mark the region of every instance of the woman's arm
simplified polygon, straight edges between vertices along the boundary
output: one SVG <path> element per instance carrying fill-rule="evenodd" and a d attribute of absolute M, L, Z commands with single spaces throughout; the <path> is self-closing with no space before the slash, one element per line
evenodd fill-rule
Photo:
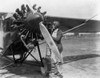
<path fill-rule="evenodd" d="M 52 38 L 55 40 L 53 41 L 59 41 L 62 37 L 63 35 L 61 30 L 58 30 L 57 32 L 57 36 Z"/>

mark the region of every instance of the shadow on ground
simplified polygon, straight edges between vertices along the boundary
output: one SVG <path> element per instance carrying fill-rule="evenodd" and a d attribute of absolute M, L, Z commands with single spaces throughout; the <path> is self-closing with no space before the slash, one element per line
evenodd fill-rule
<path fill-rule="evenodd" d="M 43 76 L 40 71 L 40 65 L 33 61 L 26 61 L 26 62 L 24 62 L 22 65 L 16 65 L 12 63 L 11 61 L 9 61 L 7 58 L 4 57 L 0 57 L 0 69 L 2 71 L 2 70 L 7 70 L 8 72 L 5 72 L 5 73 L 0 73 L 0 74 L 7 74 L 8 73 L 9 74 L 9 73 L 15 74 L 15 76 L 20 76 L 18 78 L 20 78 L 20 77 L 25 77 L 25 78 L 48 78 Z M 11 66 L 5 67 L 6 66 L 10 64 L 13 64 L 13 65 L 10 65 Z M 36 65 L 39 65 L 39 66 L 36 66 Z M 5 67 L 5 68 L 4 67 Z M 16 77 L 15 77 L 16 78 Z"/>
<path fill-rule="evenodd" d="M 12 66 L 14 65 L 4 68 L 10 72 L 8 73 L 13 73 L 13 74 L 26 77 L 30 78 L 32 78 L 28 76 L 31 75 L 33 78 L 44 78 L 41 74 L 40 70 L 40 66 L 36 66 L 33 64 L 37 64 L 33 61 L 27 61 L 27 65 L 26 63 L 20 66 L 14 66 L 16 65 Z M 80 60 L 92 58 L 100 57 L 100 55 L 96 54 L 86 54 L 84 55 L 77 55 L 71 56 L 67 56 L 62 59 L 64 59 L 64 63 L 69 63 Z M 7 63 L 12 63 L 4 58 L 1 58 L 0 56 L 0 67 L 4 67 L 2 66 L 9 64 Z M 33 77 L 33 76 L 34 76 L 35 77 Z M 38 76 L 39 77 L 37 77 L 37 76 Z"/>
<path fill-rule="evenodd" d="M 70 56 L 66 56 L 63 58 L 64 62 L 64 63 L 68 63 L 80 60 L 92 58 L 100 57 L 100 55 L 96 54 L 85 54 L 83 55 L 78 55 Z"/>

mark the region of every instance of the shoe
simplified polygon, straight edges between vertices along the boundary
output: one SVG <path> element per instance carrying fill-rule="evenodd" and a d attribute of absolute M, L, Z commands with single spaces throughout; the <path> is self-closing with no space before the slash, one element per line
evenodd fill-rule
<path fill-rule="evenodd" d="M 63 75 L 61 73 L 58 72 L 54 74 L 56 75 L 60 78 L 63 78 Z"/>

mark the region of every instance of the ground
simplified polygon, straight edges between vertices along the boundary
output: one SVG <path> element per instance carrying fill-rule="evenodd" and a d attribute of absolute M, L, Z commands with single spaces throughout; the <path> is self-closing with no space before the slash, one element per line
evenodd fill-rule
<path fill-rule="evenodd" d="M 64 48 L 63 52 L 64 60 L 65 63 L 63 65 L 63 74 L 64 78 L 100 78 L 100 54 L 99 50 L 100 51 L 99 47 L 100 43 L 100 36 L 89 35 L 85 36 L 87 35 L 78 37 L 74 36 L 70 36 L 65 39 L 62 39 L 63 46 Z M 0 69 L 0 78 L 46 78 L 41 74 L 40 69 L 40 68 L 36 66 L 25 64 L 21 65 L 23 66 L 11 66 L 4 69 Z M 0 67 L 3 67 L 9 63 L 4 57 L 0 57 Z M 45 44 L 41 45 L 40 47 L 42 54 L 42 56 L 45 56 L 45 53 L 46 49 Z M 38 53 L 37 52 L 33 53 L 35 52 L 32 53 L 37 57 L 38 57 Z M 34 60 L 29 56 L 27 60 Z"/>

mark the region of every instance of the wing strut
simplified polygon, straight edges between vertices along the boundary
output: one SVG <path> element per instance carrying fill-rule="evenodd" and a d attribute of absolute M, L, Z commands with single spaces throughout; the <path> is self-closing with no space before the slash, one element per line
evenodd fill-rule
<path fill-rule="evenodd" d="M 63 31 L 63 35 L 75 29 L 85 25 L 88 21 L 97 16 L 99 14 L 97 14 L 95 15 L 90 18 L 85 20 L 84 23 L 78 25 L 64 32 Z"/>

